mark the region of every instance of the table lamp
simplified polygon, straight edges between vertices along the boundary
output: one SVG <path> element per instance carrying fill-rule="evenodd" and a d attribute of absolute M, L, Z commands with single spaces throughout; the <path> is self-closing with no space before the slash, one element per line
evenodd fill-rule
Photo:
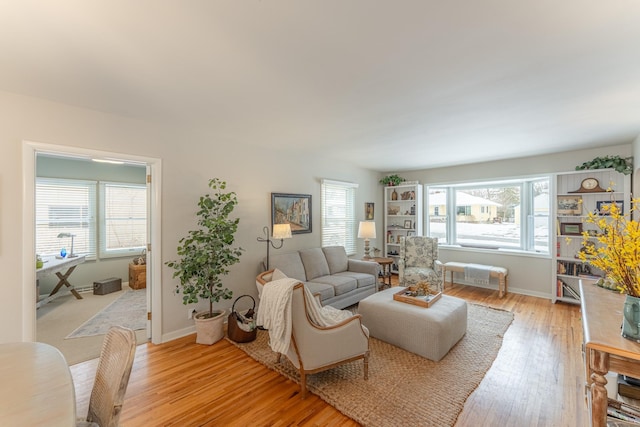
<path fill-rule="evenodd" d="M 72 258 L 78 256 L 74 254 L 74 240 L 75 234 L 67 233 L 59 233 L 57 237 L 60 238 L 71 238 L 71 249 L 67 257 Z"/>
<path fill-rule="evenodd" d="M 376 230 L 374 221 L 360 221 L 359 225 L 358 234 L 357 238 L 364 238 L 364 245 L 365 243 L 364 251 L 365 255 L 364 256 L 365 259 L 371 258 L 370 255 L 370 249 L 369 245 L 370 243 L 370 239 L 376 239 Z"/>

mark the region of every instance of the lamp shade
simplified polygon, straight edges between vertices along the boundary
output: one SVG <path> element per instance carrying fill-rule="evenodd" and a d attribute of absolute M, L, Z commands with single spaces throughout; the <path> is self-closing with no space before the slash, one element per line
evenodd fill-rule
<path fill-rule="evenodd" d="M 274 224 L 273 227 L 273 236 L 271 236 L 275 239 L 282 239 L 291 238 L 292 236 L 290 224 Z"/>
<path fill-rule="evenodd" d="M 376 233 L 375 222 L 371 221 L 361 221 L 359 224 L 358 234 L 358 238 L 372 239 L 376 238 Z"/>

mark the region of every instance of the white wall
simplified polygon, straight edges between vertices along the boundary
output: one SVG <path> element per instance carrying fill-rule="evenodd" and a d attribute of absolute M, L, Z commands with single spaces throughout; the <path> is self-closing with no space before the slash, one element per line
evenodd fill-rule
<path fill-rule="evenodd" d="M 349 164 L 317 155 L 311 158 L 292 152 L 281 152 L 252 148 L 251 141 L 238 141 L 216 133 L 185 129 L 172 129 L 139 121 L 8 93 L 0 91 L 0 117 L 4 118 L 0 131 L 0 270 L 3 278 L 0 305 L 0 342 L 19 341 L 29 333 L 23 324 L 21 303 L 23 286 L 27 286 L 21 272 L 23 260 L 22 212 L 23 194 L 34 190 L 22 188 L 22 145 L 24 140 L 142 156 L 162 159 L 162 261 L 174 259 L 178 240 L 195 225 L 194 214 L 198 197 L 208 189 L 208 178 L 219 177 L 227 181 L 228 188 L 238 193 L 239 206 L 235 213 L 241 219 L 236 243 L 246 250 L 224 283 L 238 296 L 247 293 L 256 296 L 255 277 L 259 270 L 259 263 L 266 253 L 266 246 L 255 239 L 262 234 L 262 227 L 270 224 L 270 192 L 303 193 L 312 195 L 313 233 L 295 236 L 286 242 L 281 252 L 320 245 L 320 178 L 328 178 L 360 183 L 357 195 L 357 219 L 364 219 L 364 202 L 375 202 L 378 213 L 381 208 L 381 193 L 377 173 L 357 168 Z M 160 287 L 162 294 L 162 337 L 173 337 L 192 327 L 180 298 L 173 293 L 175 285 L 171 270 L 163 265 Z M 222 308 L 230 308 L 233 299 L 219 303 Z M 358 240 L 359 250 L 363 252 L 363 244 Z"/>
<path fill-rule="evenodd" d="M 618 155 L 625 157 L 632 155 L 632 144 L 574 151 L 542 156 L 536 156 L 450 167 L 407 172 L 399 175 L 409 180 L 417 180 L 422 184 L 434 184 L 484 180 L 550 173 L 572 171 L 577 166 L 596 157 L 608 155 Z M 486 264 L 509 268 L 509 291 L 547 298 L 552 298 L 552 262 L 549 256 L 519 255 L 462 248 L 440 248 L 440 259 L 444 262 L 453 261 Z M 497 289 L 497 285 L 492 283 L 491 287 Z"/>

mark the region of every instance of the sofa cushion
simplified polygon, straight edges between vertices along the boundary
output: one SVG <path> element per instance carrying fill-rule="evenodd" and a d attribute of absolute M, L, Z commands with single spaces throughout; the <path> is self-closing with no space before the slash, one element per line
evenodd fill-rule
<path fill-rule="evenodd" d="M 357 288 L 361 288 L 370 286 L 375 285 L 376 280 L 375 276 L 365 273 L 361 273 L 349 271 L 346 271 L 341 273 L 337 273 L 336 276 L 347 277 L 355 279 L 357 283 Z"/>
<path fill-rule="evenodd" d="M 314 279 L 309 283 L 319 283 L 328 284 L 334 287 L 336 296 L 344 294 L 349 292 L 357 288 L 357 282 L 354 278 L 345 276 L 335 275 L 326 275 Z"/>
<path fill-rule="evenodd" d="M 311 281 L 318 277 L 325 276 L 330 274 L 329 268 L 327 261 L 321 248 L 312 248 L 308 249 L 304 249 L 299 251 L 306 275 L 307 281 Z"/>
<path fill-rule="evenodd" d="M 320 294 L 320 298 L 322 302 L 323 301 L 335 297 L 335 290 L 333 286 L 329 284 L 316 282 L 305 282 L 304 285 L 310 290 L 312 294 Z"/>
<path fill-rule="evenodd" d="M 324 254 L 330 271 L 330 274 L 334 274 L 342 272 L 347 271 L 348 267 L 348 259 L 345 248 L 342 246 L 331 246 L 322 248 Z"/>
<path fill-rule="evenodd" d="M 280 253 L 270 256 L 269 268 L 276 268 L 280 270 L 288 277 L 297 279 L 303 282 L 306 281 L 305 269 L 302 262 L 299 252 L 294 252 L 292 253 Z"/>

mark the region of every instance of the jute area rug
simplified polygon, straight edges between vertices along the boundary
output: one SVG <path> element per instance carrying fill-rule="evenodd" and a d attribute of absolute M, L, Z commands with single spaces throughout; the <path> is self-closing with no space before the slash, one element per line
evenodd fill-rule
<path fill-rule="evenodd" d="M 370 340 L 369 380 L 363 380 L 363 361 L 358 361 L 342 365 L 327 371 L 307 376 L 308 390 L 315 394 L 347 416 L 365 426 L 453 426 L 468 397 L 477 387 L 495 359 L 502 344 L 504 334 L 515 317 L 511 312 L 493 309 L 475 304 L 468 304 L 468 332 L 440 362 L 434 362 L 371 337 Z M 294 381 L 299 383 L 299 374 L 293 365 L 284 357 L 276 364 L 277 356 L 268 345 L 268 332 L 259 330 L 255 341 L 243 344 L 230 341 L 256 360 Z"/>
<path fill-rule="evenodd" d="M 139 290 L 129 290 L 124 293 L 109 305 L 95 315 L 80 326 L 64 339 L 101 335 L 106 334 L 110 327 L 116 325 L 124 326 L 133 330 L 145 329 L 147 320 L 146 289 Z"/>

